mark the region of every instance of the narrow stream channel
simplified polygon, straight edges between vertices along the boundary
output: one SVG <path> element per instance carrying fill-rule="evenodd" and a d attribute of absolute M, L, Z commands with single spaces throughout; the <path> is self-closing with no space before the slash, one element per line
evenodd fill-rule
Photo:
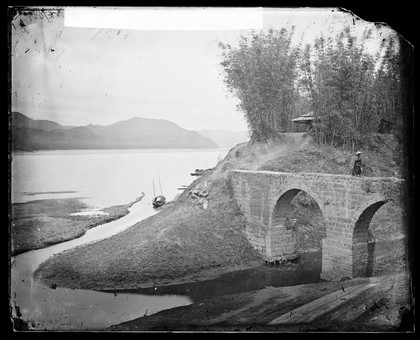
<path fill-rule="evenodd" d="M 117 220 L 91 229 L 82 237 L 45 248 L 28 252 L 12 257 L 11 280 L 11 304 L 18 307 L 22 319 L 28 321 L 30 327 L 39 330 L 97 330 L 136 318 L 142 315 L 149 315 L 165 309 L 192 303 L 189 297 L 170 293 L 161 295 L 131 294 L 117 294 L 100 292 L 89 290 L 59 288 L 53 289 L 34 281 L 32 274 L 40 264 L 55 254 L 74 247 L 112 236 L 126 229 L 141 220 L 157 212 L 147 204 L 147 200 L 141 200 L 133 205 L 129 210 L 129 214 Z M 16 315 L 15 307 L 12 315 Z"/>
<path fill-rule="evenodd" d="M 80 238 L 65 242 L 42 249 L 23 253 L 12 258 L 11 281 L 11 299 L 12 306 L 17 306 L 23 320 L 28 321 L 30 328 L 38 330 L 99 330 L 146 315 L 150 315 L 163 310 L 190 304 L 201 299 L 261 289 L 268 286 L 279 287 L 319 282 L 321 269 L 321 252 L 302 254 L 299 263 L 286 265 L 279 268 L 263 266 L 227 273 L 211 280 L 139 289 L 112 291 L 103 292 L 88 290 L 60 288 L 53 289 L 34 281 L 32 274 L 39 265 L 50 257 L 65 250 L 112 236 L 128 228 L 137 222 L 156 213 L 144 199 L 133 205 L 129 210 L 129 214 L 117 220 L 91 229 Z M 16 316 L 16 308 L 12 313 Z"/>
<path fill-rule="evenodd" d="M 90 290 L 59 288 L 54 289 L 34 281 L 33 274 L 40 264 L 49 258 L 65 250 L 112 236 L 132 226 L 139 221 L 157 213 L 144 198 L 132 206 L 127 215 L 119 219 L 88 230 L 82 237 L 45 248 L 28 252 L 12 257 L 11 280 L 11 302 L 14 317 L 20 313 L 22 319 L 28 322 L 30 328 L 37 330 L 102 330 L 108 327 L 167 309 L 191 304 L 202 299 L 261 289 L 269 286 L 280 287 L 319 282 L 321 269 L 321 251 L 301 255 L 299 263 L 274 267 L 260 266 L 255 268 L 230 272 L 210 280 L 147 288 L 101 292 Z"/>
<path fill-rule="evenodd" d="M 136 294 L 159 295 L 165 294 L 188 295 L 195 303 L 206 298 L 212 298 L 230 294 L 234 294 L 263 289 L 267 287 L 282 287 L 321 282 L 320 276 L 322 264 L 322 255 L 320 250 L 315 252 L 302 253 L 298 263 L 291 263 L 278 266 L 267 266 L 263 264 L 257 267 L 229 272 L 223 274 L 213 279 L 208 280 L 154 287 L 134 289 L 118 290 L 108 290 L 117 294 L 124 293 Z"/>
<path fill-rule="evenodd" d="M 40 330 L 99 330 L 146 315 L 150 315 L 163 310 L 190 304 L 201 299 L 261 289 L 268 286 L 280 287 L 319 282 L 321 269 L 321 252 L 302 254 L 299 263 L 286 265 L 279 268 L 263 266 L 227 273 L 211 280 L 139 289 L 112 291 L 102 292 L 90 290 L 59 288 L 54 289 L 34 281 L 33 274 L 40 264 L 52 256 L 68 249 L 112 236 L 130 227 L 139 221 L 157 213 L 144 199 L 133 205 L 129 210 L 129 214 L 115 221 L 90 229 L 82 237 L 45 248 L 28 252 L 12 257 L 11 280 L 11 306 L 17 306 L 22 319 L 28 322 L 31 329 Z M 17 309 L 13 308 L 13 316 L 17 315 Z"/>

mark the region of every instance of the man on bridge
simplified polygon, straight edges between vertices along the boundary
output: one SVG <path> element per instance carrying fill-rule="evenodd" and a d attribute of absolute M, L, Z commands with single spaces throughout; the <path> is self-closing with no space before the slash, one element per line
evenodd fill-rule
<path fill-rule="evenodd" d="M 352 172 L 352 176 L 361 176 L 363 171 L 361 157 L 361 151 L 357 151 L 356 154 L 356 159 L 354 163 L 354 166 Z"/>

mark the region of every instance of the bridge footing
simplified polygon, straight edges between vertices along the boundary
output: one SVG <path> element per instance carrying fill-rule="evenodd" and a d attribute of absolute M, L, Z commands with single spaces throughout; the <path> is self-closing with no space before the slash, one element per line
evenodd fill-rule
<path fill-rule="evenodd" d="M 322 280 L 329 281 L 344 281 L 350 279 L 352 278 L 350 276 L 341 274 L 342 275 L 331 275 L 326 273 L 322 273 L 321 271 L 320 277 Z"/>
<path fill-rule="evenodd" d="M 290 255 L 286 255 L 279 257 L 274 257 L 266 258 L 265 261 L 265 265 L 268 266 L 278 266 L 282 264 L 291 263 L 295 263 L 299 260 L 300 256 L 300 254 L 292 254 Z"/>
<path fill-rule="evenodd" d="M 327 281 L 334 281 L 332 276 L 328 274 L 322 273 L 321 272 L 320 277 L 321 279 Z"/>

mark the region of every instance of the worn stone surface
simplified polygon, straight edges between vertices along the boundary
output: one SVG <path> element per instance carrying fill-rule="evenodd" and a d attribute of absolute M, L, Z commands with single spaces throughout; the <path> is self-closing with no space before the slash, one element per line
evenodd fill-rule
<path fill-rule="evenodd" d="M 246 234 L 251 244 L 264 255 L 267 261 L 283 260 L 296 254 L 296 235 L 288 214 L 292 211 L 290 205 L 292 200 L 298 192 L 303 191 L 310 195 L 317 203 L 325 220 L 327 235 L 323 242 L 322 278 L 330 280 L 339 280 L 346 277 L 369 276 L 373 262 L 372 256 L 374 244 L 369 243 L 367 231 L 371 220 L 376 211 L 384 204 L 391 200 L 396 200 L 404 181 L 397 178 L 368 177 L 368 178 L 345 175 L 305 173 L 288 173 L 265 171 L 230 170 L 231 183 L 235 198 L 247 221 L 247 227 Z"/>

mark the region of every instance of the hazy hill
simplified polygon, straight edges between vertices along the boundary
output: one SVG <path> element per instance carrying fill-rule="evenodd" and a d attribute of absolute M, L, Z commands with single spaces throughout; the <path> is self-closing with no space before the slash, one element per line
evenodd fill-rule
<path fill-rule="evenodd" d="M 78 127 L 63 126 L 55 122 L 44 120 L 34 120 L 18 112 L 12 112 L 12 150 L 19 150 L 77 149 L 102 149 L 147 148 L 218 148 L 219 146 L 211 140 L 193 131 L 188 131 L 169 121 L 158 119 L 134 118 L 105 126 L 93 125 Z"/>
<path fill-rule="evenodd" d="M 161 119 L 151 119 L 135 117 L 128 120 L 122 121 L 106 126 L 90 125 L 86 127 L 92 131 L 122 147 L 136 147 L 175 148 L 218 148 L 219 146 L 211 140 L 194 131 L 190 131 L 182 128 L 173 122 Z"/>
<path fill-rule="evenodd" d="M 46 120 L 35 120 L 28 117 L 18 112 L 12 112 L 12 126 L 14 129 L 19 128 L 29 128 L 38 129 L 42 130 L 49 131 L 57 129 L 67 129 L 74 128 L 74 126 L 64 126 L 58 123 L 52 121 Z"/>
<path fill-rule="evenodd" d="M 240 143 L 245 142 L 249 140 L 248 131 L 232 131 L 217 129 L 219 130 L 199 130 L 198 133 L 205 137 L 209 138 L 219 145 L 222 148 L 231 148 L 235 146 Z"/>
<path fill-rule="evenodd" d="M 78 149 L 103 149 L 106 141 L 102 137 L 91 131 L 85 127 L 77 127 L 70 129 L 58 129 L 49 131 L 45 130 L 29 128 L 18 128 L 13 130 L 12 135 L 12 150 L 18 150 L 30 151 L 35 150 L 55 150 Z"/>

